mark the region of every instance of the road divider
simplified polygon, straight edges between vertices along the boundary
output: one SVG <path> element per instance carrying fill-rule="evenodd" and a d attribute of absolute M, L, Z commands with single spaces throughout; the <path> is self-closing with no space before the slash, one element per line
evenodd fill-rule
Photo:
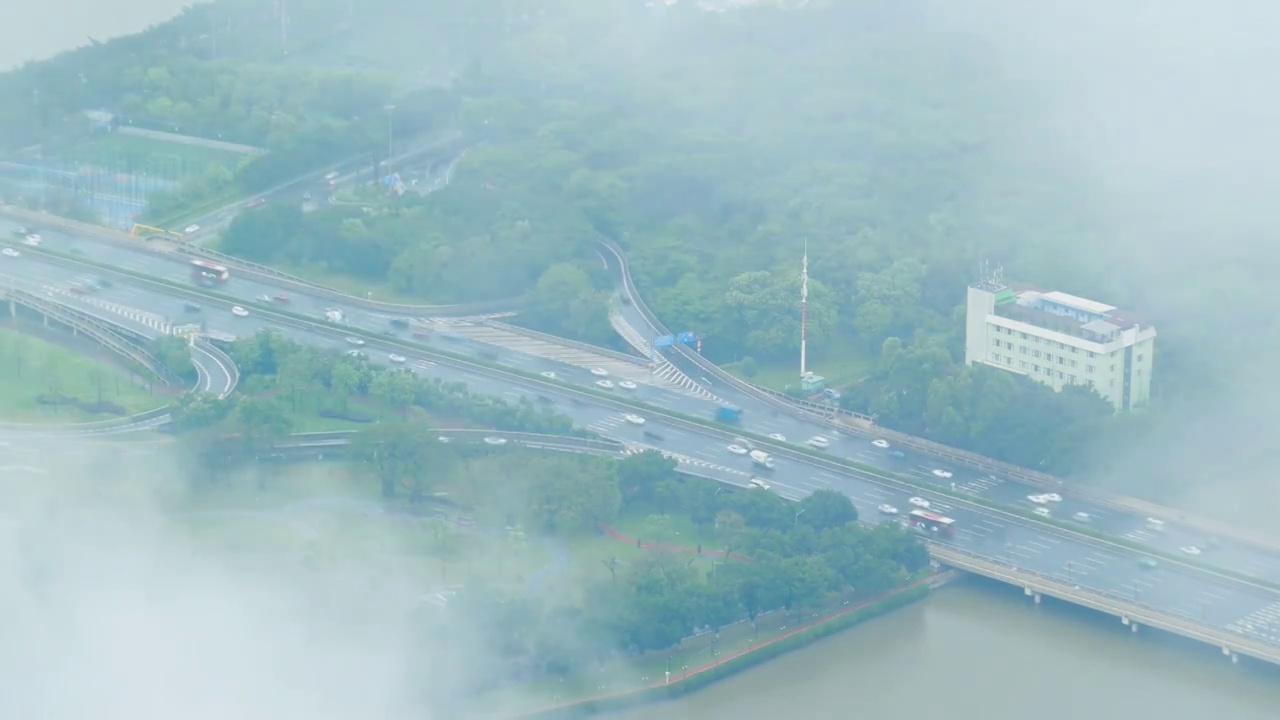
<path fill-rule="evenodd" d="M 256 307 L 258 313 L 279 325 L 303 329 L 335 340 L 353 336 L 361 337 L 374 345 L 399 349 L 440 364 L 509 381 L 516 385 L 574 399 L 588 399 L 598 405 L 624 411 L 638 410 L 652 417 L 661 417 L 665 423 L 686 428 L 721 439 L 747 437 L 776 456 L 795 460 L 815 467 L 838 471 L 904 492 L 946 497 L 958 505 L 1025 526 L 1050 529 L 1053 533 L 1152 557 L 1160 557 L 1175 565 L 1230 581 L 1270 591 L 1280 591 L 1280 586 L 1246 574 L 1225 570 L 1090 530 L 1071 526 L 1003 505 L 976 502 L 964 494 L 935 486 L 925 485 L 878 468 L 842 458 L 835 458 L 806 447 L 780 442 L 756 433 L 646 404 L 628 397 L 614 395 L 473 358 L 430 348 L 424 345 L 362 329 L 312 318 L 263 304 L 248 302 L 203 288 L 194 288 L 73 257 L 49 253 L 67 264 L 96 268 L 101 272 L 160 289 L 172 295 L 210 301 L 228 308 L 235 305 Z"/>

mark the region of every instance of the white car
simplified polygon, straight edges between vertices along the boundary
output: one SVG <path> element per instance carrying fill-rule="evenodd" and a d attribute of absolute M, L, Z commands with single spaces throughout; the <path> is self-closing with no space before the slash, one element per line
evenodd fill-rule
<path fill-rule="evenodd" d="M 883 504 L 877 507 L 879 513 L 886 515 L 897 515 L 899 511 L 896 507 L 888 504 Z"/>
<path fill-rule="evenodd" d="M 193 224 L 188 226 L 184 230 L 184 234 L 194 234 L 200 230 L 200 226 L 197 224 Z"/>
<path fill-rule="evenodd" d="M 748 455 L 748 449 L 740 445 L 734 444 L 728 446 L 727 449 L 731 454 L 738 455 Z"/>
<path fill-rule="evenodd" d="M 890 443 L 886 440 L 877 438 L 870 443 L 875 447 L 882 449 L 887 449 L 890 447 Z"/>
<path fill-rule="evenodd" d="M 813 436 L 806 441 L 807 444 L 815 448 L 822 449 L 829 447 L 830 441 L 826 438 L 822 436 Z"/>
<path fill-rule="evenodd" d="M 618 382 L 617 385 L 620 388 L 628 390 L 634 390 L 638 388 L 637 384 L 631 381 L 624 380 Z"/>
<path fill-rule="evenodd" d="M 608 371 L 602 368 L 593 368 L 589 370 L 593 376 L 600 377 L 608 377 L 609 373 Z"/>
<path fill-rule="evenodd" d="M 363 346 L 366 344 L 364 340 L 357 337 L 352 336 L 346 338 L 345 341 L 350 345 L 358 347 Z"/>
<path fill-rule="evenodd" d="M 362 360 L 366 358 L 366 354 L 359 350 L 355 349 L 353 349 L 346 351 L 346 355 L 354 358 Z"/>
<path fill-rule="evenodd" d="M 924 498 L 916 496 L 917 497 L 910 497 L 908 501 L 911 505 L 922 508 L 926 508 L 926 509 L 930 507 L 930 502 Z"/>
<path fill-rule="evenodd" d="M 768 435 L 770 439 L 781 442 L 786 442 L 786 436 L 780 433 L 772 433 Z"/>
<path fill-rule="evenodd" d="M 271 296 L 266 294 L 262 294 L 256 297 L 257 301 L 265 303 L 270 303 L 272 300 Z"/>
<path fill-rule="evenodd" d="M 932 469 L 932 474 L 937 477 L 944 479 L 949 479 L 953 477 L 953 473 L 949 471 L 941 469 Z"/>
<path fill-rule="evenodd" d="M 1201 549 L 1196 546 L 1186 546 L 1181 548 L 1182 552 L 1190 556 L 1198 556 L 1202 553 Z"/>
<path fill-rule="evenodd" d="M 25 244 L 31 246 L 36 246 L 40 245 L 42 239 L 40 235 L 35 233 L 25 235 L 24 242 Z"/>
<path fill-rule="evenodd" d="M 1051 513 L 1050 509 L 1046 507 L 1038 507 L 1034 509 L 1034 514 L 1044 517 L 1050 517 Z"/>
<path fill-rule="evenodd" d="M 499 446 L 507 444 L 507 439 L 498 437 L 490 437 L 485 437 L 482 441 L 486 444 L 494 446 Z"/>
<path fill-rule="evenodd" d="M 766 482 L 759 478 L 751 478 L 749 481 L 748 486 L 752 488 L 756 488 L 764 490 L 768 490 L 772 487 Z"/>
<path fill-rule="evenodd" d="M 437 442 L 444 444 L 450 443 L 453 439 L 451 437 L 442 435 L 437 437 Z"/>
<path fill-rule="evenodd" d="M 543 377 L 550 379 L 556 379 L 557 377 L 556 373 L 552 371 L 544 371 L 539 374 Z"/>
<path fill-rule="evenodd" d="M 1073 514 L 1073 519 L 1079 522 L 1086 523 L 1091 522 L 1091 516 L 1086 512 L 1080 511 Z"/>
<path fill-rule="evenodd" d="M 1062 497 L 1056 493 L 1046 493 L 1041 495 L 1046 501 L 1053 503 L 1057 503 L 1062 501 Z"/>
<path fill-rule="evenodd" d="M 392 363 L 399 364 L 403 364 L 408 360 L 405 356 L 393 353 L 388 355 L 388 360 Z"/>
<path fill-rule="evenodd" d="M 635 414 L 628 414 L 624 416 L 624 420 L 628 423 L 639 426 L 645 424 L 646 420 L 645 418 Z"/>
<path fill-rule="evenodd" d="M 245 308 L 241 306 L 232 306 L 231 311 L 232 314 L 238 317 L 246 317 L 250 315 L 249 311 Z"/>
<path fill-rule="evenodd" d="M 15 258 L 20 256 L 20 252 L 12 248 L 4 248 L 0 253 L 8 257 L 13 257 Z"/>
<path fill-rule="evenodd" d="M 1028 495 L 1027 499 L 1031 502 L 1038 505 L 1044 505 L 1050 502 L 1046 496 L 1042 495 L 1036 495 Z"/>
<path fill-rule="evenodd" d="M 599 387 L 605 389 L 612 389 L 614 386 L 613 382 L 606 380 L 598 380 L 595 384 Z"/>

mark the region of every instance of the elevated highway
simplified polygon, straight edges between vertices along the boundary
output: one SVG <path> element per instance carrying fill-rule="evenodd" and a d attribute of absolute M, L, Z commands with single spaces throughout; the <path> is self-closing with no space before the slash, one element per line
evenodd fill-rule
<path fill-rule="evenodd" d="M 886 503 L 905 508 L 909 496 L 926 497 L 937 511 L 955 517 L 960 528 L 953 545 L 992 562 L 1017 563 L 1017 568 L 1118 597 L 1128 596 L 1170 615 L 1241 633 L 1260 642 L 1276 642 L 1269 618 L 1278 616 L 1280 598 L 1270 584 L 1280 584 L 1280 554 L 1265 545 L 1225 536 L 1217 549 L 1206 549 L 1197 562 L 1223 569 L 1220 576 L 1175 560 L 1182 546 L 1207 546 L 1205 532 L 1189 523 L 1174 523 L 1161 532 L 1149 531 L 1145 515 L 1067 490 L 1051 510 L 1067 527 L 1029 519 L 1028 480 L 998 474 L 930 451 L 908 441 L 901 441 L 902 458 L 873 446 L 848 426 L 833 425 L 831 418 L 753 394 L 707 375 L 715 391 L 747 409 L 742 428 L 779 459 L 769 481 L 782 496 L 796 499 L 820 488 L 833 488 L 851 495 L 864 517 L 874 517 L 878 506 Z M 513 399 L 524 397 L 569 415 L 581 426 L 636 448 L 655 447 L 708 477 L 740 484 L 753 473 L 749 462 L 724 450 L 738 431 L 709 427 L 685 417 L 710 418 L 717 402 L 653 387 L 607 393 L 588 392 L 596 378 L 583 370 L 497 348 L 482 351 L 504 369 L 455 357 L 481 353 L 472 344 L 436 337 L 423 344 L 387 334 L 385 325 L 369 318 L 338 326 L 257 306 L 249 318 L 235 318 L 225 311 L 231 300 L 180 284 L 117 274 L 117 285 L 154 303 L 174 307 L 195 298 L 206 308 L 206 322 L 212 330 L 244 335 L 269 327 L 302 342 L 344 348 L 346 334 L 358 334 L 368 342 L 365 349 L 375 363 L 392 351 L 410 357 L 409 369 L 424 375 L 468 383 L 476 392 Z M 832 439 L 827 458 L 799 449 L 794 443 L 819 433 Z M 1143 570 L 1138 563 L 1148 552 L 1161 555 L 1163 567 L 1155 572 Z M 623 414 L 639 411 L 650 420 L 642 429 L 625 423 Z M 673 358 L 696 372 L 712 372 L 690 359 Z M 555 380 L 527 375 L 541 370 L 558 372 Z M 1086 533 L 1105 533 L 1118 541 L 1105 543 Z M 1069 526 L 1079 512 L 1087 515 L 1074 532 Z M 53 263 L 49 272 L 66 274 L 67 266 Z M 790 440 L 764 440 L 771 432 Z M 23 270 L 28 276 L 39 272 L 31 264 Z"/>
<path fill-rule="evenodd" d="M 1138 564 L 1143 554 L 1104 541 L 1073 539 L 1068 532 L 1057 534 L 1011 520 L 995 542 L 971 530 L 949 539 L 935 539 L 927 542 L 931 555 L 939 563 L 1018 587 L 1037 603 L 1044 597 L 1051 597 L 1114 616 L 1136 633 L 1141 626 L 1169 632 L 1217 647 L 1234 662 L 1241 655 L 1280 665 L 1280 638 L 1241 624 L 1234 616 L 1251 608 L 1273 607 L 1279 598 L 1273 590 L 1191 567 L 1168 566 L 1142 570 Z M 526 433 L 479 430 L 439 430 L 442 441 L 481 442 L 521 445 L 530 448 L 614 456 L 625 455 L 630 448 L 618 442 Z M 353 432 L 301 433 L 276 446 L 280 451 L 331 452 L 350 443 Z M 1066 544 L 1074 545 L 1069 556 L 1083 557 L 1074 573 L 1069 560 L 1064 572 L 1048 572 L 1042 562 L 1013 548 L 1038 546 L 1062 548 Z M 726 478 L 707 474 L 706 468 L 678 459 L 678 471 L 746 489 L 747 477 Z M 1102 564 L 1089 561 L 1089 557 L 1127 559 L 1132 562 L 1104 573 Z M 862 518 L 866 523 L 896 522 L 896 518 L 873 513 Z M 994 531 L 999 528 L 978 509 L 973 519 Z M 1011 534 L 1025 535 L 1020 543 L 1012 543 Z"/>

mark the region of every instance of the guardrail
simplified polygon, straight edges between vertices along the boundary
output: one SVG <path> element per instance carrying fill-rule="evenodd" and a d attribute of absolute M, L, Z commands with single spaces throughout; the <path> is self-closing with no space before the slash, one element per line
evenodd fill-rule
<path fill-rule="evenodd" d="M 481 324 L 515 334 L 545 341 L 551 343 L 580 350 L 584 352 L 619 360 L 647 368 L 650 364 L 645 360 L 636 356 L 556 336 L 494 320 L 484 320 Z"/>
<path fill-rule="evenodd" d="M 857 429 L 938 457 L 974 468 L 1001 474 L 1041 489 L 1060 490 L 1066 485 L 1064 479 L 875 425 L 874 419 L 869 416 L 799 399 L 745 382 L 728 373 L 686 348 L 677 347 L 676 350 L 709 373 L 747 394 L 789 412 L 800 410 L 818 415 L 828 422 L 835 416 L 850 418 Z M 1178 524 L 1219 537 L 1229 537 L 1271 551 L 1280 549 L 1280 539 L 1253 532 L 1224 522 L 1190 516 L 1175 509 L 1140 499 L 1114 494 L 1074 483 L 1071 487 L 1072 493 L 1092 503 L 1127 512 L 1135 513 Z M 612 240 L 601 242 L 618 260 L 624 286 L 634 305 L 656 333 L 671 334 L 646 305 L 634 285 L 624 250 Z M 841 428 L 848 428 L 848 423 L 830 423 Z"/>
<path fill-rule="evenodd" d="M 400 348 L 436 360 L 441 364 L 454 366 L 494 377 L 506 378 L 525 387 L 550 389 L 554 395 L 585 397 L 599 405 L 625 410 L 641 409 L 649 414 L 662 415 L 669 423 L 678 424 L 718 437 L 736 437 L 723 430 L 685 420 L 656 407 L 605 396 L 541 378 L 536 378 L 434 351 L 418 345 L 391 337 L 296 316 L 265 305 L 256 305 L 260 314 L 273 318 L 275 323 L 306 329 L 330 337 L 345 337 L 354 332 L 370 338 L 381 345 Z M 117 269 L 110 269 L 108 273 L 131 279 L 134 283 L 157 287 L 173 296 L 192 297 L 228 307 L 245 302 L 167 282 Z M 798 455 L 763 438 L 758 438 L 761 445 L 780 449 L 778 455 L 801 457 L 810 464 L 822 464 L 850 474 L 858 473 L 854 468 L 813 455 Z M 859 471 L 862 476 L 878 483 L 910 488 L 914 492 L 938 492 L 937 488 L 929 488 Z M 69 265 L 97 266 L 82 259 L 63 259 Z M 987 506 L 973 505 L 985 512 L 997 511 Z M 1074 537 L 1087 538 L 1091 542 L 1102 542 L 1075 532 Z M 1052 527 L 1038 523 L 1036 527 Z M 1014 516 L 1024 523 L 1027 519 Z"/>
<path fill-rule="evenodd" d="M 124 337 L 118 328 L 94 316 L 55 302 L 28 291 L 11 286 L 0 289 L 9 300 L 27 307 L 62 323 L 87 336 L 113 351 L 138 363 L 152 373 L 167 387 L 179 382 L 175 375 L 149 353 Z"/>
<path fill-rule="evenodd" d="M 449 305 L 415 305 L 383 302 L 344 293 L 263 265 L 198 246 L 184 239 L 161 236 L 179 255 L 214 260 L 238 272 L 268 283 L 284 285 L 295 291 L 322 297 L 366 310 L 411 316 L 459 316 L 479 314 L 518 307 L 525 302 L 527 296 L 477 303 Z M 0 212 L 34 224 L 57 227 L 70 234 L 94 237 L 104 241 L 127 246 L 136 251 L 169 258 L 169 253 L 146 246 L 146 241 L 122 231 L 12 206 L 0 206 Z M 26 248 L 29 253 L 47 256 L 36 247 Z"/>
<path fill-rule="evenodd" d="M 1280 646 L 1266 643 L 1243 635 L 1204 624 L 1182 619 L 1156 608 L 1108 593 L 1067 584 L 1041 574 L 992 562 L 981 556 L 930 541 L 929 550 L 935 559 L 950 566 L 1086 607 L 1120 617 L 1128 622 L 1134 622 L 1221 647 L 1224 651 L 1247 655 L 1267 662 L 1280 664 Z"/>
<path fill-rule="evenodd" d="M 730 385 L 739 391 L 771 406 L 788 412 L 805 411 L 826 420 L 835 415 L 846 415 L 870 427 L 870 417 L 837 408 L 794 398 L 741 380 L 702 357 L 699 353 L 677 344 L 670 349 L 688 359 L 708 374 Z M 614 241 L 605 240 L 600 242 L 618 261 L 624 291 L 634 306 L 650 326 L 652 332 L 659 335 L 672 335 L 669 330 L 648 307 L 635 287 L 625 251 Z"/>
<path fill-rule="evenodd" d="M 627 447 L 624 443 L 617 441 L 523 432 L 480 429 L 445 429 L 431 429 L 443 437 L 481 439 L 493 437 L 500 438 L 521 444 L 540 446 L 574 448 L 612 454 L 619 454 Z M 321 444 L 334 445 L 349 443 L 361 431 L 355 430 L 294 433 L 286 444 L 277 444 L 276 448 L 313 446 Z"/>
<path fill-rule="evenodd" d="M 215 363 L 225 371 L 228 379 L 227 385 L 216 393 L 219 400 L 224 399 L 230 395 L 238 385 L 240 377 L 239 370 L 233 359 L 219 348 L 200 335 L 194 335 L 191 342 L 193 349 L 197 349 L 213 359 Z M 193 362 L 200 373 L 206 373 L 201 363 L 196 363 L 193 357 Z M 212 391 L 212 383 L 209 387 Z"/>

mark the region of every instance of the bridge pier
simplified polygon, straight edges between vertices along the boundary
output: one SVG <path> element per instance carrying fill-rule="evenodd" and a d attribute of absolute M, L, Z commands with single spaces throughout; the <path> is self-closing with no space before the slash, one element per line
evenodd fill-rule
<path fill-rule="evenodd" d="M 1233 665 L 1239 663 L 1239 658 L 1238 654 L 1234 652 L 1229 648 L 1225 646 L 1221 648 L 1223 654 L 1229 657 Z"/>
<path fill-rule="evenodd" d="M 1024 590 L 1024 594 L 1029 597 L 1032 597 L 1034 604 L 1041 604 L 1042 600 L 1041 593 L 1035 591 L 1029 587 L 1025 587 Z"/>

